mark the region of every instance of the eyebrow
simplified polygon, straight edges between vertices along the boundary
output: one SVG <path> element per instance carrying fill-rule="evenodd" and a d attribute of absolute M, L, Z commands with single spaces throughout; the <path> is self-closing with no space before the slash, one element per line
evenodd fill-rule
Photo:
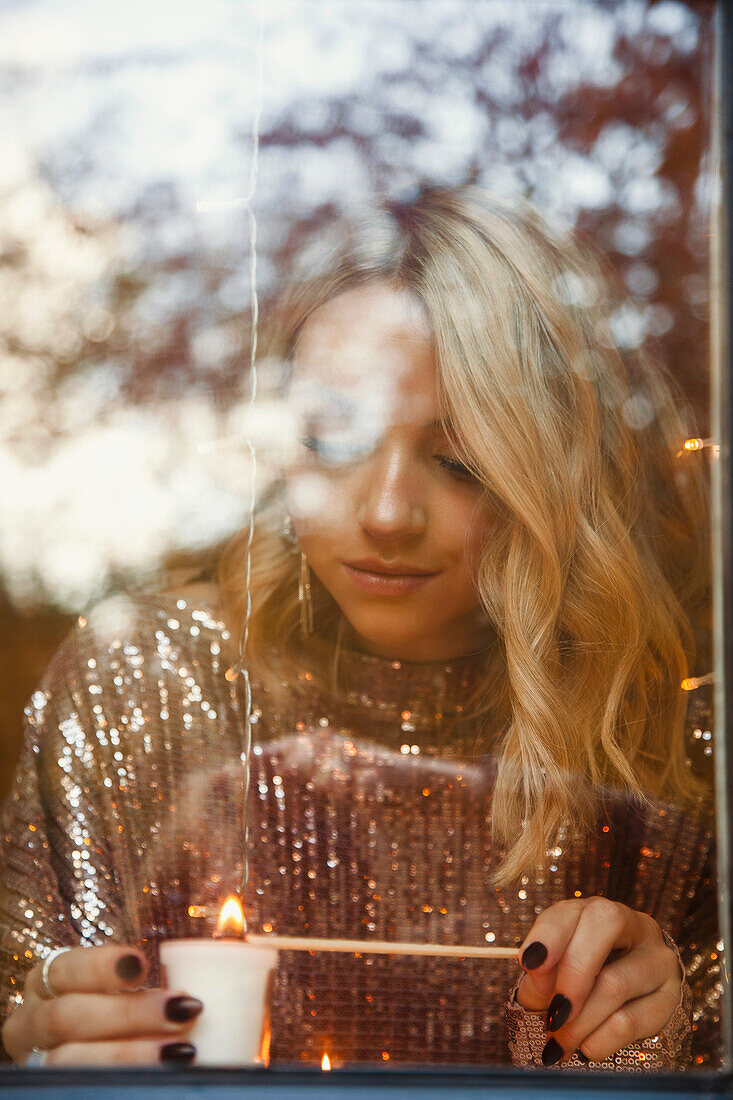
<path fill-rule="evenodd" d="M 340 411 L 349 412 L 358 411 L 360 407 L 359 402 L 340 392 L 320 383 L 310 381 L 300 385 L 297 389 L 300 393 L 315 397 L 336 406 Z M 423 431 L 442 431 L 448 434 L 451 429 L 450 423 L 443 419 L 437 418 L 421 425 Z"/>

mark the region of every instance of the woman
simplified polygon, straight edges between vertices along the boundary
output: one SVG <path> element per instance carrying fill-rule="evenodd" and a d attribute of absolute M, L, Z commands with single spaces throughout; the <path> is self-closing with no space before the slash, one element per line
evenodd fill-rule
<path fill-rule="evenodd" d="M 64 645 L 28 710 L 29 737 L 4 826 L 3 966 L 10 1009 L 2 1040 L 15 1062 L 43 1050 L 49 1063 L 190 1061 L 196 1054 L 185 1035 L 202 1007 L 184 991 L 160 991 L 153 942 L 192 931 L 189 902 L 205 908 L 243 871 L 249 927 L 285 933 L 433 942 L 517 944 L 521 969 L 496 961 L 282 954 L 272 998 L 272 1059 L 317 1061 L 326 1049 L 346 1062 L 503 1062 L 652 1069 L 687 1065 L 693 1033 L 696 1063 L 716 1063 L 719 986 L 713 857 L 703 771 L 686 734 L 707 719 L 704 700 L 683 693 L 680 682 L 705 659 L 708 581 L 706 496 L 699 463 L 679 460 L 680 443 L 692 430 L 658 370 L 613 346 L 610 297 L 599 267 L 570 240 L 557 240 L 537 218 L 470 190 L 432 191 L 341 233 L 335 253 L 320 247 L 270 320 L 268 358 L 287 367 L 283 470 L 261 502 L 254 525 L 225 549 L 217 585 L 204 592 L 108 601 Z M 238 758 L 252 736 L 250 782 L 242 792 Z M 41 961 L 56 945 L 79 945 L 45 968 Z M 244 826 L 248 837 L 245 867 L 232 866 Z"/>

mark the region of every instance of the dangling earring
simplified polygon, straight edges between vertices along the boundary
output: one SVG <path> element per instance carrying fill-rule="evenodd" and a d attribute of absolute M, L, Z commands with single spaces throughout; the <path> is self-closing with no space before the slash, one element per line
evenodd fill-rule
<path fill-rule="evenodd" d="M 300 607 L 300 620 L 301 636 L 305 637 L 313 633 L 314 629 L 313 607 L 311 589 L 310 570 L 305 553 L 301 551 L 298 596 Z"/>
<path fill-rule="evenodd" d="M 297 553 L 299 549 L 298 543 L 294 528 L 292 517 L 289 512 L 283 514 L 283 519 L 280 531 L 280 536 L 287 545 L 289 549 L 292 553 Z"/>
<path fill-rule="evenodd" d="M 310 569 L 305 555 L 300 548 L 294 528 L 292 517 L 289 513 L 285 513 L 280 535 L 293 554 L 300 552 L 300 563 L 298 587 L 298 597 L 300 608 L 300 622 L 301 636 L 306 637 L 314 632 L 314 620 L 311 587 Z"/>

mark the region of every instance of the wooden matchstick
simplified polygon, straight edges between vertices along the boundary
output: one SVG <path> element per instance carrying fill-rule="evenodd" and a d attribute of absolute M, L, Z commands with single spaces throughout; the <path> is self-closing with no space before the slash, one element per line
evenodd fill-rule
<path fill-rule="evenodd" d="M 253 934 L 248 932 L 245 937 L 247 942 L 255 946 L 265 946 L 283 950 L 332 952 L 370 954 L 434 956 L 465 958 L 498 958 L 518 960 L 518 947 L 434 944 L 299 937 L 279 935 Z"/>

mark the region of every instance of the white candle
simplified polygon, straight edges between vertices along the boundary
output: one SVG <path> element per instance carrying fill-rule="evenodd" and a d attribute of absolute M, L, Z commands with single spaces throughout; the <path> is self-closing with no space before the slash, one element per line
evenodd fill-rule
<path fill-rule="evenodd" d="M 278 952 L 274 947 L 251 945 L 238 938 L 223 937 L 216 939 L 187 939 L 163 941 L 160 945 L 160 959 L 167 988 L 178 990 L 201 1000 L 204 1008 L 186 1036 L 196 1047 L 195 1065 L 248 1065 L 263 1064 L 267 1059 L 263 1052 L 263 1033 L 270 975 L 276 965 Z"/>

